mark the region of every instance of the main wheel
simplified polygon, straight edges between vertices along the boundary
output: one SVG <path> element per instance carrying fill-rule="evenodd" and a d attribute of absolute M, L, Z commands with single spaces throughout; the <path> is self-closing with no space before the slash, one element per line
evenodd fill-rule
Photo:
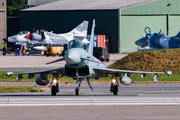
<path fill-rule="evenodd" d="M 53 85 L 51 88 L 51 94 L 52 96 L 56 96 L 56 86 Z"/>
<path fill-rule="evenodd" d="M 114 95 L 118 95 L 118 85 L 114 85 L 114 89 L 113 93 Z"/>
<path fill-rule="evenodd" d="M 75 94 L 78 96 L 80 92 L 79 93 L 79 88 L 77 86 L 75 89 Z"/>

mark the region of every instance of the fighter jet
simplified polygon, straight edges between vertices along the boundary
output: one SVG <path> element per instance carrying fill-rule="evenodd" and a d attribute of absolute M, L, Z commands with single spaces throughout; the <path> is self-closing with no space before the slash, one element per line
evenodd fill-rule
<path fill-rule="evenodd" d="M 52 32 L 44 31 L 43 29 L 43 33 L 46 39 L 45 40 L 44 42 L 42 39 L 42 35 L 39 34 L 39 31 L 38 31 L 35 33 L 27 31 L 22 31 L 16 35 L 11 37 L 6 38 L 2 39 L 6 42 L 10 42 L 14 43 L 18 45 L 30 45 L 32 46 L 32 49 L 43 51 L 45 52 L 47 44 L 62 44 L 60 45 L 67 44 L 70 40 L 77 39 L 81 40 L 84 44 L 88 44 L 89 42 L 86 38 L 88 25 L 88 21 L 84 21 L 75 28 L 71 31 L 67 33 L 61 34 L 56 34 Z M 34 45 L 36 46 L 34 48 L 33 44 Z M 46 45 L 42 45 L 45 44 L 46 44 Z M 33 45 L 31 45 L 32 43 Z M 38 45 L 40 46 L 37 46 Z"/>
<path fill-rule="evenodd" d="M 20 31 L 18 34 L 7 38 L 2 39 L 6 42 L 9 42 L 14 43 L 18 45 L 21 45 L 27 42 L 28 40 L 24 37 L 27 35 L 31 33 L 28 31 Z"/>
<path fill-rule="evenodd" d="M 176 36 L 172 37 L 168 37 L 167 35 L 160 33 L 161 31 L 158 33 L 153 33 L 149 27 L 146 27 L 144 31 L 145 31 L 146 34 L 145 34 L 143 38 L 140 39 L 135 42 L 136 46 L 137 45 L 142 47 L 138 48 L 139 51 L 145 50 L 158 49 L 165 49 L 176 48 L 180 48 L 180 41 L 179 43 L 180 37 L 180 31 Z"/>
<path fill-rule="evenodd" d="M 130 78 L 130 74 L 141 74 L 141 77 L 145 77 L 147 73 L 148 74 L 155 74 L 154 78 L 154 81 L 158 81 L 158 74 L 164 74 L 171 75 L 172 73 L 171 71 L 163 72 L 157 72 L 137 71 L 126 70 L 112 69 L 106 68 L 102 62 L 93 56 L 93 44 L 94 36 L 95 20 L 93 20 L 93 22 L 91 34 L 90 44 L 88 52 L 87 51 L 83 49 L 83 42 L 77 39 L 71 40 L 68 44 L 68 49 L 66 50 L 64 58 L 59 59 L 48 63 L 46 64 L 49 64 L 57 62 L 64 60 L 66 61 L 66 63 L 64 67 L 53 69 L 41 71 L 32 72 L 20 73 L 7 72 L 6 74 L 7 76 L 18 75 L 17 80 L 22 79 L 24 74 L 29 74 L 29 78 L 33 78 L 36 74 L 40 74 L 40 76 L 36 78 L 36 83 L 39 85 L 46 85 L 49 83 L 48 74 L 53 74 L 53 78 L 50 85 L 51 87 L 51 95 L 55 96 L 59 90 L 59 85 L 58 80 L 63 76 L 67 76 L 71 77 L 76 80 L 75 95 L 79 95 L 80 93 L 80 86 L 82 82 L 86 79 L 88 84 L 89 84 L 90 89 L 93 90 L 89 80 L 91 78 L 99 79 L 101 77 L 110 77 L 111 79 L 110 92 L 111 92 L 115 95 L 119 94 L 118 93 L 118 88 L 119 84 L 117 78 L 118 77 L 120 77 L 120 83 L 125 85 L 129 85 L 132 83 L 132 79 Z"/>

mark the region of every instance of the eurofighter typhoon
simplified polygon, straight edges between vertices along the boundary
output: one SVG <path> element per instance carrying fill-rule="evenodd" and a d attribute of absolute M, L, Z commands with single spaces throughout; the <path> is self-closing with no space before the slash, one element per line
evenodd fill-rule
<path fill-rule="evenodd" d="M 40 74 L 40 76 L 36 78 L 35 82 L 39 85 L 46 85 L 49 83 L 48 74 L 53 74 L 53 78 L 50 84 L 51 88 L 51 95 L 55 96 L 59 91 L 59 82 L 58 82 L 62 76 L 67 76 L 73 78 L 75 81 L 76 79 L 75 95 L 79 95 L 80 93 L 80 86 L 82 82 L 86 79 L 88 84 L 89 84 L 90 89 L 93 90 L 93 89 L 90 83 L 90 78 L 93 78 L 98 79 L 102 77 L 111 77 L 110 92 L 117 96 L 118 92 L 119 83 L 117 78 L 119 77 L 120 83 L 124 85 L 129 85 L 132 83 L 132 79 L 130 78 L 130 74 L 141 74 L 141 77 L 145 77 L 147 73 L 148 74 L 152 74 L 156 75 L 153 78 L 154 81 L 158 81 L 158 74 L 164 74 L 171 75 L 172 73 L 171 71 L 163 72 L 157 72 L 137 71 L 126 70 L 112 69 L 106 68 L 102 62 L 93 56 L 93 44 L 94 36 L 95 20 L 93 20 L 90 43 L 88 53 L 87 51 L 83 49 L 83 44 L 81 40 L 75 39 L 71 40 L 68 44 L 68 49 L 66 50 L 64 58 L 59 59 L 48 63 L 46 64 L 49 64 L 62 61 L 63 60 L 67 61 L 64 67 L 41 71 L 32 72 L 20 73 L 7 72 L 6 74 L 7 76 L 18 75 L 17 80 L 22 79 L 24 74 L 29 74 L 28 78 L 33 78 L 36 74 Z"/>

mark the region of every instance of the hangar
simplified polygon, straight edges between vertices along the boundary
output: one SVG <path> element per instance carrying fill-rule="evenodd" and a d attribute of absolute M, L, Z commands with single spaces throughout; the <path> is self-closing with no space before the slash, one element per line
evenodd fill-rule
<path fill-rule="evenodd" d="M 32 28 L 39 29 L 51 30 L 55 33 L 64 33 L 68 32 L 84 20 L 88 20 L 90 24 L 89 25 L 88 31 L 90 35 L 90 32 L 92 23 L 92 19 L 96 19 L 96 25 L 95 34 L 104 34 L 109 35 L 110 39 L 110 53 L 128 53 L 136 51 L 138 46 L 135 45 L 135 41 L 140 38 L 144 35 L 144 28 L 149 27 L 155 32 L 159 32 L 160 28 L 164 34 L 168 34 L 170 36 L 174 36 L 178 33 L 180 26 L 179 22 L 180 20 L 180 8 L 177 6 L 180 6 L 180 0 L 110 0 L 112 1 L 106 0 L 60 0 L 54 2 L 34 7 L 26 9 L 20 11 L 20 30 L 31 30 Z"/>

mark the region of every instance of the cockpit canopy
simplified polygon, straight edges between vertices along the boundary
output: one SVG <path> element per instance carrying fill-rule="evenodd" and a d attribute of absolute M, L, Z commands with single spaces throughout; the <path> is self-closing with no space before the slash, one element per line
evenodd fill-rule
<path fill-rule="evenodd" d="M 83 48 L 83 43 L 79 40 L 71 40 L 68 44 L 68 49 L 75 48 Z"/>
<path fill-rule="evenodd" d="M 27 31 L 20 31 L 18 34 L 18 35 L 29 34 L 31 32 Z"/>

